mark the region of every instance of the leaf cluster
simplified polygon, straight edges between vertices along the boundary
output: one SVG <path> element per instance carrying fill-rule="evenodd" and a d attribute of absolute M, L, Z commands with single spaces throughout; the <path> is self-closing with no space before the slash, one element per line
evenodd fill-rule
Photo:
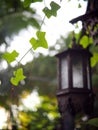
<path fill-rule="evenodd" d="M 46 96 L 42 96 L 41 98 L 40 96 L 41 102 L 38 106 L 37 106 L 35 111 L 29 110 L 20 111 L 18 116 L 20 121 L 21 126 L 20 127 L 21 129 L 32 130 L 41 130 L 39 129 L 45 130 L 47 127 L 47 130 L 52 130 L 55 126 L 57 122 L 56 123 L 56 119 L 60 116 L 59 115 L 57 111 L 57 106 L 55 98 L 54 100 L 53 98 L 51 102 L 51 98 L 50 98 Z"/>

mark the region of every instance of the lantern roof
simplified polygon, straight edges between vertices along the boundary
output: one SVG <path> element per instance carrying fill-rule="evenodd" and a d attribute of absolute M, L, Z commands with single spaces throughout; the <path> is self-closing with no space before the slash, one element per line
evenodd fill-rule
<path fill-rule="evenodd" d="M 66 49 L 63 51 L 55 55 L 56 57 L 60 57 L 73 53 L 82 53 L 84 55 L 89 55 L 90 58 L 92 55 L 89 51 L 88 47 L 87 49 L 82 48 L 81 46 L 76 46 L 78 47 L 74 47 Z"/>
<path fill-rule="evenodd" d="M 92 18 L 92 20 L 95 16 L 96 17 L 98 18 L 98 0 L 88 0 L 88 2 L 86 12 L 85 14 L 71 20 L 70 23 L 74 24 L 75 23 L 79 21 L 80 21 L 84 22 L 88 20 L 88 18 Z"/>
<path fill-rule="evenodd" d="M 93 17 L 91 18 L 96 17 L 98 17 L 98 9 L 92 11 L 85 13 L 87 14 L 82 15 L 71 20 L 70 23 L 73 24 L 79 21 L 85 22 L 83 21 L 89 20 L 87 19 Z"/>

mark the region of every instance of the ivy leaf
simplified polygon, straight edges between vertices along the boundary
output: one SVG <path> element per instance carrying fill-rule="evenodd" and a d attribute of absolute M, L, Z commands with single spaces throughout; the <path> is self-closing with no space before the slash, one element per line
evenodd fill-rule
<path fill-rule="evenodd" d="M 18 58 L 19 53 L 14 50 L 15 51 L 10 52 L 12 53 L 6 52 L 2 55 L 2 59 L 3 58 L 9 63 L 13 62 L 16 58 L 17 56 Z"/>
<path fill-rule="evenodd" d="M 56 18 L 57 14 L 58 9 L 59 11 L 60 6 L 56 3 L 53 1 L 50 3 L 51 9 L 48 9 L 46 6 L 43 10 L 43 11 L 47 17 L 48 18 L 52 17 L 50 16 L 55 16 Z"/>
<path fill-rule="evenodd" d="M 91 66 L 94 67 L 98 62 L 98 53 L 95 52 L 93 55 L 93 57 L 91 59 Z"/>
<path fill-rule="evenodd" d="M 45 34 L 47 34 L 45 32 L 37 31 L 36 33 L 37 39 L 33 38 L 30 39 L 30 42 L 34 50 L 35 50 L 39 47 L 42 47 L 47 49 L 48 48 L 48 44 L 45 38 Z"/>
<path fill-rule="evenodd" d="M 26 78 L 23 74 L 23 70 L 24 69 L 21 68 L 17 69 L 17 70 L 13 72 L 14 77 L 11 78 L 10 81 L 13 85 L 17 86 L 18 85 L 20 81 L 24 80 Z"/>
<path fill-rule="evenodd" d="M 85 48 L 87 48 L 89 44 L 92 44 L 93 42 L 92 38 L 90 37 L 89 39 L 89 37 L 85 35 L 85 36 L 82 37 L 80 41 L 80 44 Z"/>

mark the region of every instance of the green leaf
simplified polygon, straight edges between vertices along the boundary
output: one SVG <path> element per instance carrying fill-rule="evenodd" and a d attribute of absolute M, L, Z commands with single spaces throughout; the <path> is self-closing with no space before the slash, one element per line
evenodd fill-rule
<path fill-rule="evenodd" d="M 47 34 L 45 32 L 37 31 L 36 33 L 37 39 L 33 38 L 30 39 L 30 42 L 34 50 L 35 50 L 39 47 L 48 48 L 48 46 L 47 42 L 45 38 L 45 34 Z"/>
<path fill-rule="evenodd" d="M 44 0 L 32 0 L 33 4 L 35 2 L 42 2 Z"/>
<path fill-rule="evenodd" d="M 42 2 L 42 0 L 24 0 L 24 4 L 23 2 L 24 6 L 25 7 L 31 6 L 30 5 L 31 3 L 38 2 Z"/>
<path fill-rule="evenodd" d="M 98 118 L 94 118 L 92 119 L 91 119 L 86 123 L 91 125 L 97 127 L 98 127 Z"/>
<path fill-rule="evenodd" d="M 26 7 L 27 7 L 31 4 L 32 0 L 24 0 L 24 4 L 23 2 L 25 8 Z"/>
<path fill-rule="evenodd" d="M 14 78 L 13 76 L 10 80 L 13 85 L 17 86 L 18 85 L 20 81 L 24 80 L 26 78 L 23 74 L 23 70 L 24 69 L 21 68 L 17 69 L 17 70 L 13 72 Z"/>
<path fill-rule="evenodd" d="M 91 66 L 94 67 L 98 62 L 98 53 L 95 52 L 93 55 L 93 57 L 91 59 Z"/>
<path fill-rule="evenodd" d="M 85 35 L 85 36 L 82 37 L 80 41 L 80 44 L 85 48 L 87 48 L 89 44 L 92 44 L 93 42 L 92 38 L 90 37 L 89 39 L 89 37 Z"/>
<path fill-rule="evenodd" d="M 81 8 L 82 7 L 80 3 L 78 4 L 78 8 Z"/>
<path fill-rule="evenodd" d="M 48 18 L 52 17 L 50 16 L 55 16 L 56 17 L 57 16 L 57 12 L 60 8 L 60 6 L 56 3 L 53 1 L 50 3 L 51 9 L 48 9 L 46 6 L 43 10 L 43 11 L 47 17 Z"/>
<path fill-rule="evenodd" d="M 13 62 L 13 60 L 14 62 L 17 56 L 18 58 L 19 53 L 14 50 L 15 51 L 10 52 L 12 53 L 6 52 L 2 55 L 2 59 L 3 58 L 9 63 Z"/>

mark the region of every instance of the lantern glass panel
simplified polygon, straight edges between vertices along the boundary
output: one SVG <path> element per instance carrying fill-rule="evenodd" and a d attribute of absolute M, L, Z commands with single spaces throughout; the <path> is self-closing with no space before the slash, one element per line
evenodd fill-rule
<path fill-rule="evenodd" d="M 61 89 L 65 89 L 68 88 L 68 63 L 66 57 L 65 57 L 61 59 Z"/>
<path fill-rule="evenodd" d="M 83 88 L 83 73 L 82 62 L 82 58 L 80 54 L 75 55 L 72 59 L 72 70 L 73 76 L 72 74 L 73 80 L 73 88 Z"/>

